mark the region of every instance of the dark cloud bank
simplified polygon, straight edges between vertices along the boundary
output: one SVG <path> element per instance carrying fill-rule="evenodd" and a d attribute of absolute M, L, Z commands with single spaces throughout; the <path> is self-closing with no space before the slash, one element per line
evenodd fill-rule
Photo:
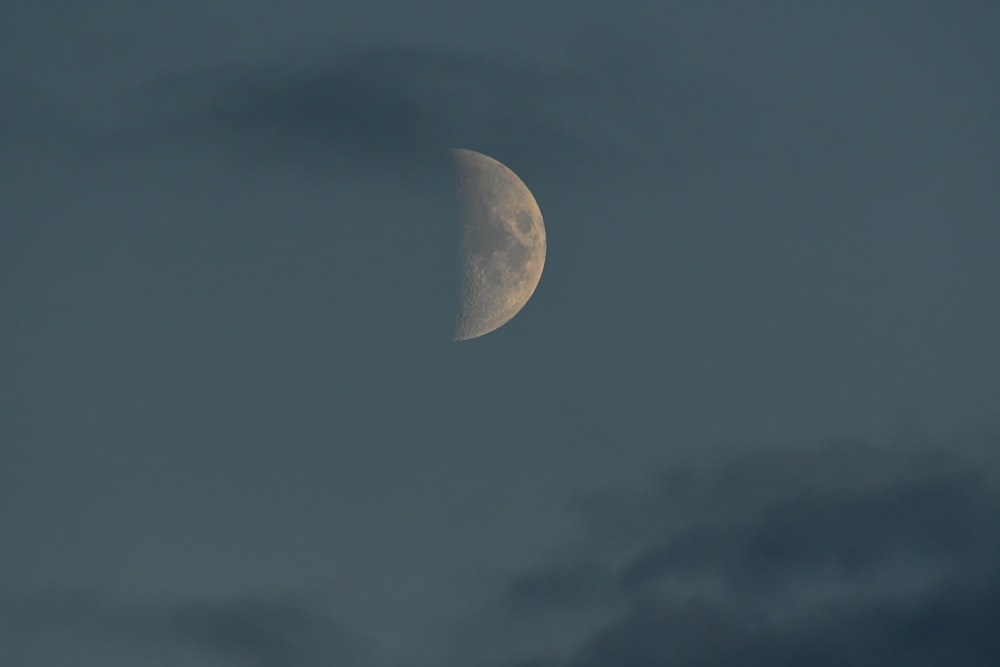
<path fill-rule="evenodd" d="M 685 458 L 668 463 L 635 488 L 594 489 L 571 501 L 582 524 L 579 541 L 510 578 L 484 613 L 457 629 L 461 648 L 439 664 L 521 667 L 705 665 L 995 665 L 1000 657 L 1000 500 L 996 440 L 876 443 L 846 439 L 817 446 L 779 446 Z M 0 632 L 16 647 L 33 638 L 47 645 L 72 645 L 83 637 L 109 645 L 131 647 L 140 659 L 179 654 L 222 659 L 222 664 L 279 665 L 362 665 L 359 644 L 326 616 L 295 600 L 261 599 L 171 604 L 127 603 L 79 593 L 6 601 Z"/>
<path fill-rule="evenodd" d="M 514 578 L 505 588 L 500 610 L 469 636 L 489 637 L 496 652 L 520 643 L 522 658 L 495 663 L 520 667 L 617 665 L 622 667 L 672 665 L 995 665 L 1000 657 L 1000 504 L 996 441 L 881 444 L 849 439 L 814 447 L 774 447 L 721 457 L 692 458 L 665 466 L 642 490 L 608 490 L 583 496 L 576 503 L 583 521 L 584 538 L 562 555 Z M 553 637 L 567 646 L 552 652 Z"/>

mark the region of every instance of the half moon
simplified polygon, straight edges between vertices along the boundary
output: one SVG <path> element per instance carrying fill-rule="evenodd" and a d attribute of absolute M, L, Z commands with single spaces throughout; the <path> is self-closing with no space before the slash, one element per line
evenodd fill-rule
<path fill-rule="evenodd" d="M 454 339 L 458 341 L 472 339 L 494 331 L 508 322 L 521 310 L 534 293 L 542 273 L 546 251 L 546 236 L 541 212 L 531 192 L 516 174 L 500 162 L 483 154 L 467 149 L 454 149 L 452 153 L 456 167 L 458 183 L 457 191 L 461 226 L 461 293 Z"/>

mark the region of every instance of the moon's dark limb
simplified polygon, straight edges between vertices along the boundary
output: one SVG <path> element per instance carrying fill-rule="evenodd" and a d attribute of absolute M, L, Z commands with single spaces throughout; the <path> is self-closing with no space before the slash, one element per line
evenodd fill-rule
<path fill-rule="evenodd" d="M 532 194 L 519 177 L 503 164 L 485 155 L 466 149 L 454 149 L 453 153 L 458 175 L 458 195 L 462 230 L 461 253 L 461 294 L 454 340 L 468 340 L 494 331 L 512 319 L 523 307 L 533 294 L 540 279 L 545 259 L 546 239 L 542 215 Z"/>

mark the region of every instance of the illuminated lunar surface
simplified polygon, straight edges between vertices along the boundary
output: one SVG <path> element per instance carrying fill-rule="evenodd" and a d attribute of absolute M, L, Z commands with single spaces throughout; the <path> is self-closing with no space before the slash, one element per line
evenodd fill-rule
<path fill-rule="evenodd" d="M 532 193 L 515 173 L 501 163 L 483 154 L 465 149 L 454 149 L 453 154 L 457 172 L 461 228 L 461 296 L 454 338 L 458 341 L 472 339 L 494 331 L 508 322 L 521 310 L 534 293 L 542 273 L 546 251 L 546 236 L 541 213 Z"/>

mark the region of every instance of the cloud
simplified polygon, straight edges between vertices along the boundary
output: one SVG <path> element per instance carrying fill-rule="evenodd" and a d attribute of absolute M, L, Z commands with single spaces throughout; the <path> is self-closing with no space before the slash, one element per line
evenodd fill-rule
<path fill-rule="evenodd" d="M 508 580 L 493 612 L 474 636 L 496 656 L 506 647 L 512 650 L 495 665 L 555 664 L 585 667 L 600 665 L 884 665 L 997 664 L 1000 642 L 989 628 L 1000 615 L 1000 479 L 995 443 L 898 443 L 891 445 L 849 439 L 819 446 L 775 447 L 687 458 L 667 465 L 642 489 L 601 490 L 574 500 L 583 535 L 579 543 Z"/>
<path fill-rule="evenodd" d="M 360 642 L 317 610 L 295 599 L 252 598 L 206 601 L 195 600 L 176 602 L 123 600 L 79 590 L 63 590 L 6 600 L 0 615 L 0 636 L 9 635 L 8 644 L 33 660 L 39 659 L 39 647 L 61 646 L 74 653 L 89 649 L 101 656 L 117 655 L 124 650 L 145 664 L 168 657 L 183 656 L 187 659 L 209 660 L 209 664 L 272 665 L 364 665 Z"/>
<path fill-rule="evenodd" d="M 923 665 L 958 664 L 973 667 L 997 664 L 1000 645 L 993 626 L 1000 612 L 1000 479 L 996 442 L 898 442 L 890 445 L 848 439 L 824 444 L 721 451 L 674 459 L 637 486 L 592 490 L 571 501 L 579 521 L 579 538 L 506 579 L 487 610 L 454 628 L 463 641 L 433 664 L 500 667 L 567 667 L 688 665 Z M 15 599 L 8 596 L 0 606 L 0 635 L 10 656 L 39 664 L 64 664 L 70 656 L 88 651 L 104 660 L 127 651 L 123 664 L 156 664 L 156 659 L 211 665 L 372 665 L 361 643 L 320 610 L 296 598 L 252 597 L 219 600 L 145 601 L 66 591 Z M 38 657 L 54 646 L 64 651 L 49 661 Z"/>
<path fill-rule="evenodd" d="M 996 664 L 1000 645 L 990 628 L 1000 612 L 1000 579 L 991 579 L 980 586 L 941 591 L 864 605 L 856 604 L 806 611 L 781 621 L 755 617 L 745 611 L 718 605 L 704 605 L 661 597 L 636 606 L 588 640 L 569 663 L 575 666 L 607 665 L 664 665 L 687 664 L 712 665 L 876 665 L 893 664 L 924 665 L 959 664 L 972 666 Z"/>
<path fill-rule="evenodd" d="M 317 169 L 413 164 L 414 159 L 430 159 L 450 147 L 461 146 L 483 151 L 528 172 L 557 173 L 566 178 L 621 176 L 648 163 L 671 135 L 714 141 L 725 122 L 706 128 L 704 119 L 719 115 L 718 101 L 691 81 L 663 81 L 635 63 L 601 56 L 611 52 L 604 48 L 558 60 L 539 57 L 467 52 L 412 46 L 352 49 L 318 57 L 202 67 L 161 75 L 137 93 L 127 106 L 132 119 L 117 118 L 112 124 L 113 145 L 131 148 L 167 144 L 220 146 L 245 161 Z M 699 126 L 680 127 L 673 122 L 698 117 Z M 669 106 L 662 103 L 669 93 L 676 93 Z"/>

